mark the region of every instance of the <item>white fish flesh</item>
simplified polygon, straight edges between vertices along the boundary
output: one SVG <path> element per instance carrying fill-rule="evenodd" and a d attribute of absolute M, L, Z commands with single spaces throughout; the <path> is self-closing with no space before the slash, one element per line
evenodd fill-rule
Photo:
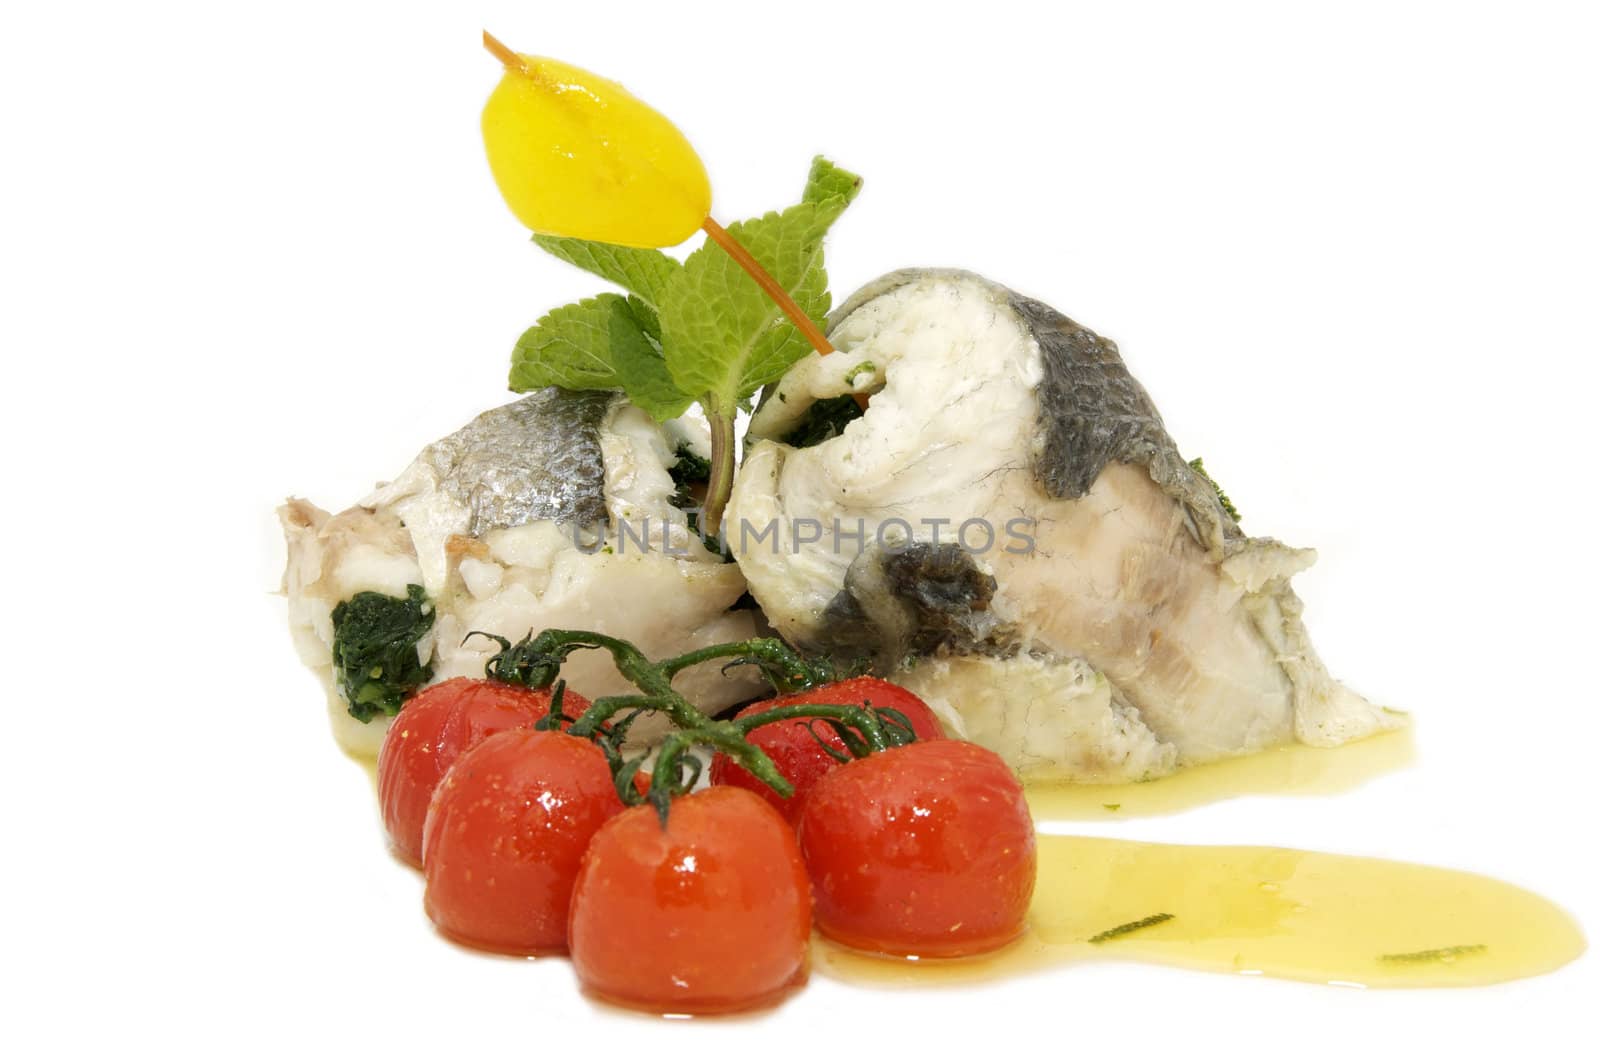
<path fill-rule="evenodd" d="M 611 392 L 569 392 L 551 387 L 489 411 L 458 432 L 429 446 L 399 477 L 336 516 L 295 498 L 279 509 L 289 551 L 284 586 L 297 650 L 328 687 L 330 717 L 340 744 L 356 755 L 375 756 L 389 720 L 381 713 L 365 724 L 352 715 L 335 675 L 333 609 L 364 590 L 402 599 L 411 585 L 423 587 L 434 610 L 434 624 L 417 646 L 419 659 L 433 666 L 433 682 L 460 675 L 480 675 L 495 645 L 483 637 L 464 641 L 470 631 L 492 632 L 513 640 L 549 627 L 591 629 L 635 642 L 648 656 L 667 656 L 712 643 L 750 638 L 758 632 L 756 612 L 731 608 L 746 590 L 740 570 L 707 549 L 672 502 L 676 487 L 671 472 L 681 446 L 704 458 L 710 441 L 703 422 L 688 417 L 662 427 Z M 722 673 L 713 663 L 683 671 L 676 686 L 713 712 L 766 690 L 751 668 Z M 590 697 L 633 691 L 601 651 L 578 651 L 562 671 L 571 688 Z M 608 535 L 604 550 L 587 536 L 625 523 L 635 536 Z M 649 737 L 648 721 L 641 720 L 634 737 Z"/>
<path fill-rule="evenodd" d="M 1314 552 L 1244 535 L 1209 481 L 1183 460 L 1145 392 L 1127 371 L 1114 345 L 1047 307 L 970 273 L 920 270 L 890 274 L 857 293 L 829 321 L 836 354 L 804 358 L 767 394 L 751 425 L 752 445 L 737 479 L 724 531 L 754 594 L 779 632 L 799 646 L 840 656 L 869 653 L 897 680 L 923 695 L 957 732 L 996 749 L 1026 776 L 1090 781 L 1134 780 L 1295 741 L 1331 746 L 1399 725 L 1404 716 L 1374 705 L 1331 679 L 1310 644 L 1289 578 L 1313 562 Z M 818 443 L 815 421 L 820 402 L 870 391 L 870 407 Z"/>

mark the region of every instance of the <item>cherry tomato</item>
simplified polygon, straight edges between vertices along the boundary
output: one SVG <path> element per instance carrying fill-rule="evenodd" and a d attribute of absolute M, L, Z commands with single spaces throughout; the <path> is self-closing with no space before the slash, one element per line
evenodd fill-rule
<path fill-rule="evenodd" d="M 923 957 L 961 956 L 998 948 L 1021 933 L 1035 883 L 1036 847 L 1031 816 L 1018 778 L 995 753 L 967 741 L 940 741 L 897 747 L 842 766 L 816 783 L 802 813 L 797 833 L 815 892 L 818 929 L 832 939 L 862 950 Z"/>
<path fill-rule="evenodd" d="M 845 753 L 845 742 L 825 723 L 809 729 L 801 719 L 757 727 L 745 737 L 762 750 L 795 789 L 793 797 L 779 797 L 774 790 L 719 751 L 710 764 L 710 782 L 741 787 L 765 799 L 792 824 L 798 823 L 805 798 L 820 778 L 841 765 L 810 735 L 813 729 L 836 751 Z M 739 716 L 749 716 L 791 704 L 855 704 L 904 712 L 919 740 L 944 737 L 944 730 L 926 702 L 910 691 L 869 675 L 758 702 L 739 712 Z"/>
<path fill-rule="evenodd" d="M 580 861 L 596 829 L 625 808 L 618 796 L 604 754 L 593 743 L 558 732 L 522 729 L 491 735 L 459 756 L 437 788 L 427 817 L 423 848 L 426 913 L 444 933 L 464 943 L 491 950 L 527 955 L 564 950 L 569 904 Z"/>
<path fill-rule="evenodd" d="M 427 687 L 406 702 L 387 733 L 378 759 L 378 793 L 383 820 L 397 855 L 414 866 L 421 866 L 424 821 L 434 789 L 457 757 L 490 734 L 531 726 L 549 711 L 551 693 L 488 680 L 461 677 Z M 589 702 L 568 690 L 563 699 L 563 713 L 572 718 L 587 708 Z"/>
<path fill-rule="evenodd" d="M 714 755 L 710 771 L 710 782 L 748 789 L 767 800 L 793 824 L 798 822 L 804 799 L 818 780 L 841 764 L 824 750 L 803 721 L 788 721 L 759 726 L 747 735 L 748 740 L 763 750 L 795 788 L 794 796 L 783 798 L 724 754 Z M 932 710 L 920 698 L 901 687 L 876 677 L 861 677 L 820 686 L 807 691 L 758 702 L 738 712 L 736 719 L 778 707 L 803 704 L 852 704 L 897 710 L 907 717 L 919 740 L 945 738 L 944 732 Z M 844 742 L 825 724 L 818 724 L 813 728 L 832 749 L 845 752 Z"/>
<path fill-rule="evenodd" d="M 625 1006 L 665 1013 L 712 1013 L 760 1006 L 805 980 L 811 917 L 809 887 L 793 831 L 771 807 L 745 789 L 713 787 L 673 800 L 665 831 L 653 806 L 639 805 L 610 820 L 596 833 L 583 860 L 573 894 L 568 936 L 572 959 L 581 982 L 592 993 Z"/>

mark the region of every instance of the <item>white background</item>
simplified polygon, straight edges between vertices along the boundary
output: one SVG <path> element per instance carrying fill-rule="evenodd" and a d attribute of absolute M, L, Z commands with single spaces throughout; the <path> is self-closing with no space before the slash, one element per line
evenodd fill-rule
<path fill-rule="evenodd" d="M 0 29 L 6 583 L 4 1024 L 6 1058 L 552 1058 L 657 1052 L 829 1053 L 880 1042 L 969 1057 L 1032 1045 L 1039 1058 L 1377 1058 L 1583 1055 L 1598 987 L 1592 956 L 1546 978 L 1473 991 L 1364 992 L 1119 965 L 1077 967 L 991 987 L 880 995 L 822 980 L 757 1020 L 665 1024 L 604 1011 L 578 994 L 565 964 L 489 960 L 442 944 L 420 913 L 420 882 L 386 856 L 365 776 L 333 748 L 315 681 L 294 660 L 275 590 L 282 555 L 270 509 L 291 492 L 337 509 L 401 468 L 422 445 L 501 400 L 510 344 L 541 312 L 597 286 L 535 251 L 497 197 L 483 161 L 476 114 L 497 76 L 478 29 L 621 79 L 683 126 L 708 163 L 723 221 L 792 203 L 815 151 L 866 175 L 866 191 L 834 231 L 829 254 L 836 296 L 895 266 L 962 265 L 1041 298 L 1119 342 L 1187 454 L 1201 454 L 1244 511 L 1247 530 L 1321 548 L 1321 564 L 1297 582 L 1324 657 L 1357 688 L 1417 714 L 1421 755 L 1415 767 L 1338 798 L 1248 798 L 1176 816 L 1083 828 L 1145 839 L 1278 844 L 1434 862 L 1503 876 L 1564 902 L 1592 932 L 1600 921 L 1595 835 L 1594 411 L 1600 282 L 1597 23 L 1579 5 L 1129 6 L 813 3 L 380 5 L 55 5 L 47 16 L 8 9 Z"/>

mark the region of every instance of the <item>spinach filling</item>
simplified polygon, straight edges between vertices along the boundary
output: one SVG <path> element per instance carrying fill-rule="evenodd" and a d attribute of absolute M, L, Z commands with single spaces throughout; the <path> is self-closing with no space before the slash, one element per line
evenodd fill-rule
<path fill-rule="evenodd" d="M 365 723 L 378 714 L 395 715 L 406 698 L 425 685 L 433 676 L 433 665 L 420 662 L 416 644 L 431 630 L 436 613 L 421 586 L 409 585 L 404 599 L 369 591 L 360 592 L 333 608 L 334 639 L 332 648 L 336 681 L 347 702 L 349 714 Z"/>

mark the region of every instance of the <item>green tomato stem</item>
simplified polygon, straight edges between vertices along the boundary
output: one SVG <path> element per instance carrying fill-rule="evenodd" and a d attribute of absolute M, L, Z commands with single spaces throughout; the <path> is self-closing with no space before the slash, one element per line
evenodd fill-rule
<path fill-rule="evenodd" d="M 658 784 L 676 788 L 682 780 L 678 766 L 683 755 L 694 745 L 707 746 L 730 757 L 782 797 L 793 796 L 793 787 L 764 752 L 746 740 L 742 730 L 731 721 L 714 723 L 704 728 L 676 732 L 666 738 L 657 759 L 651 788 Z"/>
<path fill-rule="evenodd" d="M 747 640 L 709 646 L 657 662 L 656 667 L 670 679 L 683 669 L 706 661 L 729 657 L 745 659 L 744 663 L 759 664 L 766 676 L 783 693 L 806 689 L 831 679 L 831 669 L 824 665 L 811 662 L 776 638 L 756 638 Z"/>
<path fill-rule="evenodd" d="M 591 631 L 548 629 L 531 641 L 530 652 L 548 662 L 543 667 L 558 667 L 573 650 L 584 648 L 607 649 L 620 673 L 642 691 L 642 695 L 617 695 L 598 698 L 573 724 L 568 733 L 578 737 L 589 737 L 618 712 L 641 708 L 664 712 L 679 730 L 664 741 L 652 783 L 652 792 L 663 786 L 677 789 L 680 781 L 677 765 L 689 746 L 697 741 L 733 756 L 741 766 L 786 798 L 794 790 L 763 751 L 745 740 L 743 730 L 731 723 L 714 721 L 672 688 L 669 674 L 659 665 L 653 663 L 629 642 Z M 729 650 L 714 657 L 745 652 L 746 642 L 711 648 Z"/>
<path fill-rule="evenodd" d="M 887 737 L 878 719 L 871 713 L 857 705 L 829 704 L 799 704 L 777 707 L 731 721 L 745 736 L 758 727 L 777 722 L 822 718 L 839 720 L 860 732 L 875 753 L 889 748 Z"/>
<path fill-rule="evenodd" d="M 700 774 L 701 764 L 690 752 L 697 745 L 725 754 L 783 798 L 795 791 L 766 753 L 746 739 L 751 730 L 769 723 L 805 719 L 832 719 L 860 734 L 861 741 L 846 735 L 846 744 L 856 756 L 889 748 L 892 743 L 880 717 L 860 705 L 819 703 L 782 706 L 736 720 L 715 721 L 672 688 L 672 677 L 689 666 L 724 657 L 759 665 L 776 685 L 804 688 L 832 677 L 827 667 L 814 664 L 778 640 L 761 638 L 710 646 L 653 663 L 631 643 L 593 631 L 549 629 L 526 641 L 502 648 L 503 668 L 534 687 L 554 684 L 567 657 L 577 649 L 603 649 L 609 653 L 619 673 L 639 689 L 640 693 L 599 697 L 567 729 L 574 737 L 593 738 L 599 734 L 618 768 L 620 737 L 603 731 L 604 725 L 619 713 L 639 710 L 663 712 L 678 730 L 667 736 L 658 752 L 648 793 L 641 798 L 656 807 L 665 824 L 670 798 L 688 791 Z M 634 800 L 634 790 L 622 779 L 617 785 L 624 800 Z M 689 779 L 684 779 L 685 764 L 693 768 Z"/>
<path fill-rule="evenodd" d="M 572 736 L 586 738 L 592 736 L 607 722 L 619 712 L 630 709 L 667 710 L 671 708 L 671 700 L 663 697 L 634 694 L 607 696 L 596 699 L 586 711 L 577 718 L 567 730 Z"/>

